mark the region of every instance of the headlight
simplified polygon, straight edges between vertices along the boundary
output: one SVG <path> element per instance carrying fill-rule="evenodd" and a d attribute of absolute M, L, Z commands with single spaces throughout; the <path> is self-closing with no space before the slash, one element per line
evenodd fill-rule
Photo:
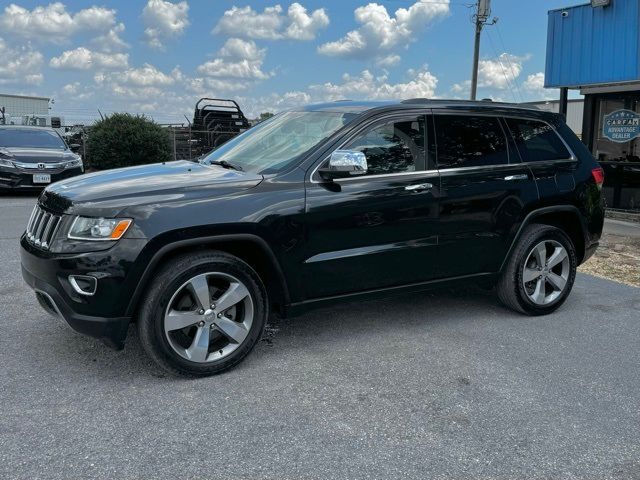
<path fill-rule="evenodd" d="M 75 157 L 71 160 L 66 162 L 64 166 L 66 168 L 72 168 L 81 167 L 83 166 L 83 162 L 81 157 L 79 156 L 73 156 Z"/>
<path fill-rule="evenodd" d="M 68 238 L 70 239 L 96 241 L 105 240 L 118 240 L 123 236 L 133 221 L 129 219 L 88 218 L 78 216 L 74 221 L 69 231 Z"/>
<path fill-rule="evenodd" d="M 0 158 L 0 167 L 13 168 L 15 168 L 15 165 L 10 161 L 1 157 Z"/>

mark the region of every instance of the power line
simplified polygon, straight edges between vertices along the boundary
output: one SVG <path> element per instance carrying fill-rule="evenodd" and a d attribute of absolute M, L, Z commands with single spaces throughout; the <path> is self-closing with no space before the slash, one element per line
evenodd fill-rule
<path fill-rule="evenodd" d="M 515 72 L 512 63 L 508 54 L 507 55 L 507 59 L 509 67 L 511 71 L 512 76 L 515 87 L 518 94 L 521 102 L 525 102 L 524 101 L 518 82 L 517 83 Z M 497 31 L 502 48 L 505 53 L 507 52 L 506 48 L 501 36 L 500 29 L 498 25 L 496 25 L 496 31 Z"/>
<path fill-rule="evenodd" d="M 498 53 L 494 45 L 492 40 L 491 35 L 488 35 L 490 45 L 496 57 L 501 69 L 507 85 L 516 104 L 518 101 L 508 76 L 504 68 L 504 66 L 501 60 L 501 56 Z M 509 56 L 508 55 L 505 51 L 505 55 Z"/>

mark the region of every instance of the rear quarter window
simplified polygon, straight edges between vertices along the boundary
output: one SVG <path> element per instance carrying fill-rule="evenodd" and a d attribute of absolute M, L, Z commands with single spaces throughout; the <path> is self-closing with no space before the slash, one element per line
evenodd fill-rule
<path fill-rule="evenodd" d="M 531 162 L 567 159 L 572 156 L 567 149 L 563 142 L 553 128 L 547 123 L 535 120 L 506 118 L 505 120 L 512 134 L 523 162 Z"/>

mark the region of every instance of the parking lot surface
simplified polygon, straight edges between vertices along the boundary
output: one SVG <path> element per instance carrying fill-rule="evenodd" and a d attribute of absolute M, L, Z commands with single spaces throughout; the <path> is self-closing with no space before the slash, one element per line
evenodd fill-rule
<path fill-rule="evenodd" d="M 552 316 L 528 318 L 502 308 L 491 294 L 474 289 L 421 294 L 327 309 L 273 324 L 252 355 L 232 371 L 214 378 L 187 380 L 164 375 L 143 355 L 133 327 L 124 351 L 111 351 L 97 341 L 74 333 L 42 311 L 20 276 L 18 240 L 36 197 L 1 197 L 0 205 L 0 478 L 78 479 L 83 478 L 354 478 L 487 478 L 640 479 L 640 290 L 580 273 L 567 304 Z"/>

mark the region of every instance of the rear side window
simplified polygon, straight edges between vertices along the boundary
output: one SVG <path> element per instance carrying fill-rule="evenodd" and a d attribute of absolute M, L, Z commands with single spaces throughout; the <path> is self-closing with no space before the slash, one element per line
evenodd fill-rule
<path fill-rule="evenodd" d="M 506 139 L 502 128 L 497 118 L 485 116 L 457 115 L 435 115 L 435 121 L 438 169 L 508 164 L 508 152 Z"/>
<path fill-rule="evenodd" d="M 530 162 L 552 160 L 567 159 L 571 156 L 564 144 L 551 126 L 543 122 L 534 120 L 505 118 L 507 124 L 512 134 L 521 157 L 524 162 Z"/>

